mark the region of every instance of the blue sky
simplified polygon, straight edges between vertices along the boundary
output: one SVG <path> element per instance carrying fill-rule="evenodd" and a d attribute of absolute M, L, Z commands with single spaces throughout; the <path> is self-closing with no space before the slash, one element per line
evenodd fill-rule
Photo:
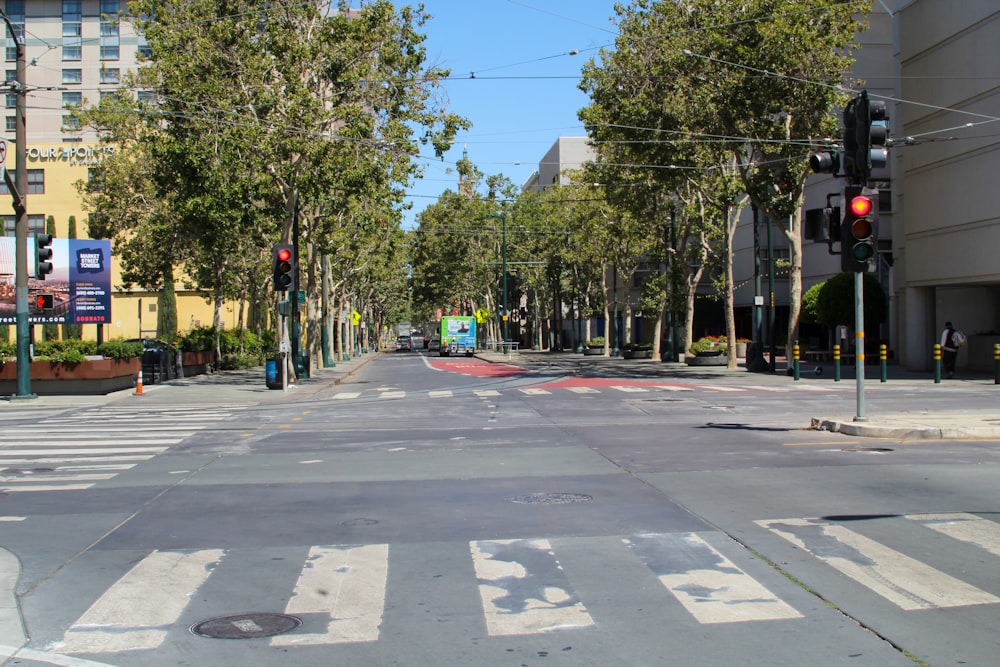
<path fill-rule="evenodd" d="M 443 160 L 425 159 L 425 176 L 408 191 L 414 209 L 404 214 L 404 227 L 413 227 L 415 214 L 430 206 L 445 189 L 457 190 L 457 175 L 453 167 L 467 149 L 469 159 L 485 174 L 503 174 L 520 187 L 536 169 L 539 162 L 558 137 L 586 135 L 576 114 L 589 100 L 578 88 L 582 66 L 602 48 L 614 42 L 613 1 L 606 0 L 424 0 L 425 9 L 432 17 L 425 26 L 428 63 L 452 70 L 452 78 L 442 84 L 449 110 L 470 119 L 474 127 L 459 135 L 453 148 Z"/>

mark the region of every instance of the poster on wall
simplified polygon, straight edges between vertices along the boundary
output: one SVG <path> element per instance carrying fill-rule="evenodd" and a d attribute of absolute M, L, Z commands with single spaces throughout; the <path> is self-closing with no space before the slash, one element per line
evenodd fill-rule
<path fill-rule="evenodd" d="M 111 322 L 111 256 L 110 241 L 54 238 L 51 246 L 53 270 L 43 281 L 35 278 L 35 255 L 34 236 L 28 235 L 28 324 L 103 324 Z M 0 324 L 16 324 L 16 310 L 15 237 L 0 237 Z"/>

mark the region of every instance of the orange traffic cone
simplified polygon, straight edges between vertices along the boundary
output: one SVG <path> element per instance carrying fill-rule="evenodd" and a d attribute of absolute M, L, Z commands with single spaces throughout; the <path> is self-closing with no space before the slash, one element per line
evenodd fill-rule
<path fill-rule="evenodd" d="M 133 394 L 139 396 L 143 395 L 143 386 L 142 371 L 140 370 L 138 374 L 136 386 L 136 390 Z"/>

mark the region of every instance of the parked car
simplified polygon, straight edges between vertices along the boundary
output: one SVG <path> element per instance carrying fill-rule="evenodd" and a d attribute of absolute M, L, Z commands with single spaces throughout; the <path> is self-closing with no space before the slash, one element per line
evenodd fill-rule
<path fill-rule="evenodd" d="M 405 351 L 407 352 L 412 351 L 411 341 L 410 336 L 401 335 L 396 338 L 396 351 Z"/>
<path fill-rule="evenodd" d="M 440 352 L 440 338 L 433 338 L 428 341 L 427 348 L 428 352 Z"/>

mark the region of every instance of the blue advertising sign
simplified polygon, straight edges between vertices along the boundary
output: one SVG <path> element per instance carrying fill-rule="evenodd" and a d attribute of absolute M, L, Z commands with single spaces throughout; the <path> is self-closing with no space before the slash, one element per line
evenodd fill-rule
<path fill-rule="evenodd" d="M 111 249 L 109 240 L 95 240 L 54 238 L 52 244 L 53 255 L 51 261 L 54 270 L 42 280 L 36 279 L 34 236 L 28 236 L 28 276 L 29 305 L 28 320 L 30 324 L 102 324 L 111 322 Z M 0 324 L 16 324 L 15 261 L 15 237 L 1 237 L 0 242 Z M 51 299 L 37 299 L 38 295 L 52 295 Z M 40 308 L 43 303 L 52 307 Z"/>

